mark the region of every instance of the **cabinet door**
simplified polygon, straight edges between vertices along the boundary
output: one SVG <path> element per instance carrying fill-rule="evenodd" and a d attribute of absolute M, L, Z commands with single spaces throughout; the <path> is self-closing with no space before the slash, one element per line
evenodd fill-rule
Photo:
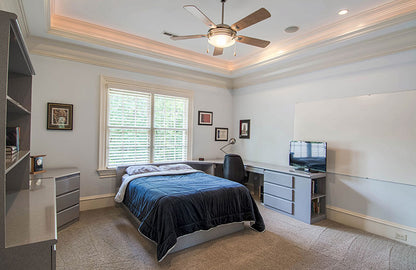
<path fill-rule="evenodd" d="M 295 218 L 300 220 L 306 223 L 310 223 L 311 213 L 311 179 L 309 178 L 296 176 L 294 177 L 295 193 L 295 207 L 294 212 Z"/>

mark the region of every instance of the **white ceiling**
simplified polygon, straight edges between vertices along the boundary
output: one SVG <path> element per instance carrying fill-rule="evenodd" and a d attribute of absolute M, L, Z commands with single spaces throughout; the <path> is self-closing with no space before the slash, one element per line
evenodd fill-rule
<path fill-rule="evenodd" d="M 50 2 L 52 7 L 52 14 L 63 16 L 124 32 L 204 55 L 208 45 L 206 38 L 190 40 L 172 41 L 168 36 L 161 34 L 165 31 L 179 35 L 206 34 L 208 27 L 184 9 L 184 5 L 196 5 L 215 23 L 220 23 L 221 17 L 221 5 L 220 0 L 173 0 L 169 1 L 155 0 L 149 1 L 133 0 L 47 0 L 46 3 Z M 239 34 L 272 41 L 266 52 L 276 52 L 280 50 L 279 45 L 292 42 L 299 42 L 301 37 L 307 37 L 309 33 L 331 26 L 367 10 L 389 3 L 392 0 L 259 0 L 228 0 L 225 4 L 225 23 L 230 25 L 262 7 L 266 8 L 271 13 L 272 17 L 240 31 Z M 31 36 L 32 35 L 62 40 L 63 39 L 48 33 L 48 7 L 43 0 L 22 0 Z M 237 56 L 233 56 L 234 47 L 226 48 L 223 55 L 215 58 L 219 61 L 231 61 L 235 63 L 254 55 L 261 55 L 263 49 L 243 44 L 237 43 Z M 291 34 L 284 32 L 285 27 L 296 25 L 301 28 L 298 32 Z M 336 13 L 342 9 L 347 9 L 351 11 L 346 15 L 341 16 Z M 210 56 L 213 50 L 212 45 L 210 49 Z M 361 22 L 357 21 L 357 25 Z"/>

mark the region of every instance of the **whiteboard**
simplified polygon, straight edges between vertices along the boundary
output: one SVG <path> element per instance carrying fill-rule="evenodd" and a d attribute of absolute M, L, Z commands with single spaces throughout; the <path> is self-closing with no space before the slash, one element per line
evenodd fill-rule
<path fill-rule="evenodd" d="M 416 91 L 402 92 L 362 96 L 338 99 L 324 100 L 314 102 L 300 103 L 295 105 L 294 139 L 299 140 L 324 141 L 328 142 L 327 171 L 354 176 L 408 184 L 416 185 Z"/>

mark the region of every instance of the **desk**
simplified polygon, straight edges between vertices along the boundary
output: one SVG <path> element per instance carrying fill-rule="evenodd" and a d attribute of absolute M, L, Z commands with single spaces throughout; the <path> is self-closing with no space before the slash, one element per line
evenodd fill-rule
<path fill-rule="evenodd" d="M 326 219 L 326 173 L 311 173 L 293 170 L 291 167 L 250 161 L 244 161 L 246 171 L 251 172 L 250 176 L 254 187 L 255 194 L 257 193 L 256 182 L 264 187 L 264 205 L 269 208 L 283 214 L 310 224 L 321 220 Z M 218 176 L 222 176 L 222 170 L 223 160 L 208 160 L 206 161 L 197 161 L 201 164 L 211 164 L 211 169 L 205 172 Z M 261 179 L 255 180 L 259 175 L 265 179 L 262 181 Z M 261 182 L 264 182 L 263 186 Z"/>

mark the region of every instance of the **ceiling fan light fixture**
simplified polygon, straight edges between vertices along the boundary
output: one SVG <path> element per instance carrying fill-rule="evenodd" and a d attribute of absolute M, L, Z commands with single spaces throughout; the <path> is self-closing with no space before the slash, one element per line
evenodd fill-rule
<path fill-rule="evenodd" d="M 236 31 L 235 31 L 230 28 L 226 28 L 216 27 L 218 28 L 213 28 L 209 30 L 207 36 L 208 38 L 208 42 L 215 47 L 220 48 L 224 48 L 229 47 L 235 44 L 236 40 Z"/>

